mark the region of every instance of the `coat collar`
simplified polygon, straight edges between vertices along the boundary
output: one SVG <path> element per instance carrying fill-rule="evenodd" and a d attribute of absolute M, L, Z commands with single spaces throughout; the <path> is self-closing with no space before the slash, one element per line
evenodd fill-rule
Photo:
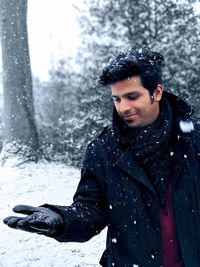
<path fill-rule="evenodd" d="M 121 158 L 118 160 L 116 164 L 125 172 L 127 173 L 143 184 L 156 195 L 156 193 L 150 180 L 145 173 L 143 169 L 139 164 L 137 160 L 136 160 L 132 151 L 130 148 L 128 148 Z"/>
<path fill-rule="evenodd" d="M 163 92 L 163 97 L 167 99 L 169 102 L 173 110 L 173 113 L 176 120 L 181 120 L 179 119 L 185 120 L 189 119 L 194 112 L 193 108 L 181 98 L 177 96 L 170 92 L 166 91 Z"/>

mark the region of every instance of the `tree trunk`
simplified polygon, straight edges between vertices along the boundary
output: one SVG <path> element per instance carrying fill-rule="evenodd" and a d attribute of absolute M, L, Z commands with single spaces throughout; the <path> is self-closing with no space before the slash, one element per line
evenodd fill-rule
<path fill-rule="evenodd" d="M 3 162 L 14 155 L 15 155 L 23 161 L 26 160 L 37 160 L 37 152 L 39 147 L 38 140 L 38 136 L 34 116 L 33 96 L 32 89 L 32 81 L 30 64 L 27 29 L 27 0 L 0 0 L 1 16 L 1 36 L 2 50 L 3 72 L 4 107 L 4 140 L 3 149 L 1 153 L 1 158 Z"/>

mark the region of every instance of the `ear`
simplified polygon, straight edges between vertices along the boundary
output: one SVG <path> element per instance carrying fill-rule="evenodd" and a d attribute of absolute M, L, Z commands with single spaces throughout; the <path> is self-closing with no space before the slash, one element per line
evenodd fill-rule
<path fill-rule="evenodd" d="M 156 89 L 153 94 L 154 96 L 154 100 L 156 101 L 160 101 L 162 97 L 163 91 L 163 86 L 160 84 L 159 83 Z"/>

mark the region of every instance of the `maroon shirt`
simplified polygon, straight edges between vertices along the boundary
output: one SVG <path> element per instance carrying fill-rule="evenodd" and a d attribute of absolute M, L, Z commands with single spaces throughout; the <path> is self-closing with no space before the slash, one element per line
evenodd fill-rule
<path fill-rule="evenodd" d="M 164 214 L 162 208 L 160 211 L 160 216 L 162 232 L 163 242 L 162 240 L 163 246 L 163 251 L 164 267 L 184 267 L 183 261 L 182 260 L 179 246 L 178 241 L 174 211 L 173 202 L 173 191 L 172 184 L 168 185 L 167 200 L 168 215 Z"/>

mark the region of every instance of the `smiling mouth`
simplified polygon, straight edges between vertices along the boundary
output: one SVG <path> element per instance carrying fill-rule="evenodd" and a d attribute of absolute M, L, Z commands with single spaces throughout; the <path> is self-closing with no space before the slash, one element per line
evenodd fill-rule
<path fill-rule="evenodd" d="M 134 116 L 138 114 L 136 113 L 134 114 L 132 114 L 124 116 L 122 117 L 126 120 L 127 119 L 129 119 Z"/>

